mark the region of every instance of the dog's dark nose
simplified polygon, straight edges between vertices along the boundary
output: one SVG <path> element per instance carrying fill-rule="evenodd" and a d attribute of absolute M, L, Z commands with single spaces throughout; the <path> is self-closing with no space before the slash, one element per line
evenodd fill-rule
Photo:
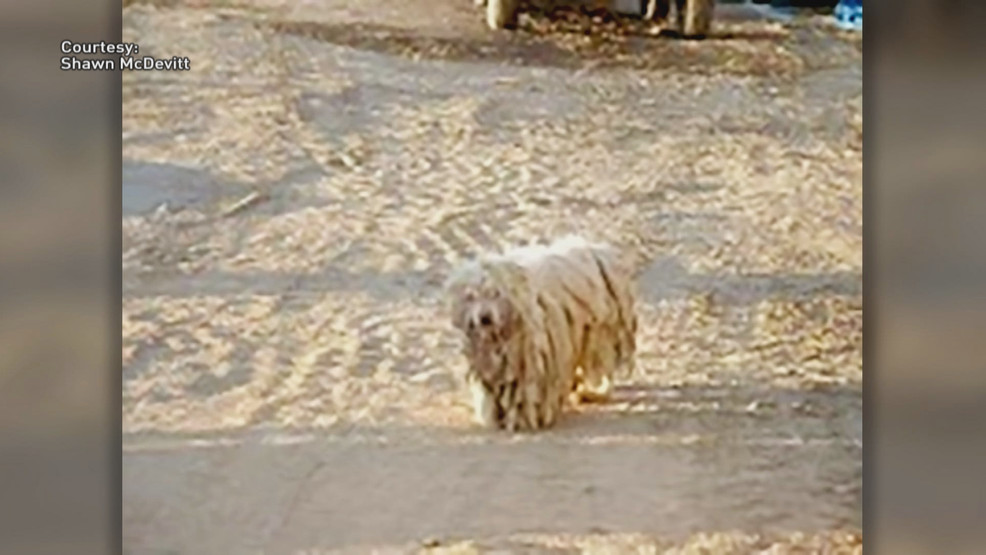
<path fill-rule="evenodd" d="M 492 325 L 492 316 L 488 313 L 482 313 L 479 320 L 481 326 L 488 326 Z"/>

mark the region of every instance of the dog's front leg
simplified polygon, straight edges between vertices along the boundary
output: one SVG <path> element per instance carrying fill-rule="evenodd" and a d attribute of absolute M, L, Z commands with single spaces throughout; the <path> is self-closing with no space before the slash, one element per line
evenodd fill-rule
<path fill-rule="evenodd" d="M 475 420 L 479 424 L 489 428 L 497 428 L 498 424 L 496 402 L 494 396 L 474 373 L 468 373 L 467 380 L 472 400 Z"/>

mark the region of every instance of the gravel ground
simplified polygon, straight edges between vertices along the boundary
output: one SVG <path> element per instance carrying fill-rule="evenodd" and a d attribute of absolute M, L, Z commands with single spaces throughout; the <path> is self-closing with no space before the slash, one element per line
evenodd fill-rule
<path fill-rule="evenodd" d="M 711 39 L 678 41 L 639 21 L 540 8 L 523 15 L 518 32 L 491 33 L 467 0 L 412 0 L 401 2 L 175 0 L 125 3 L 124 40 L 138 42 L 141 55 L 190 57 L 191 72 L 127 72 L 123 78 L 123 330 L 124 544 L 130 553 L 198 553 L 368 551 L 650 552 L 861 551 L 862 357 L 862 42 L 809 17 L 781 23 L 725 6 Z M 638 264 L 641 326 L 638 371 L 607 404 L 579 409 L 555 431 L 514 437 L 474 429 L 459 381 L 464 365 L 438 289 L 452 264 L 483 250 L 565 234 L 579 232 L 620 245 Z"/>

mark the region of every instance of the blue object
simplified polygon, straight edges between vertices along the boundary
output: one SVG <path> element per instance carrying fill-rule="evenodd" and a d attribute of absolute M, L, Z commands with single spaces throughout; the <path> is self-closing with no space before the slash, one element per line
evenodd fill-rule
<path fill-rule="evenodd" d="M 834 12 L 837 24 L 844 29 L 858 30 L 862 30 L 862 0 L 840 0 L 836 6 Z"/>

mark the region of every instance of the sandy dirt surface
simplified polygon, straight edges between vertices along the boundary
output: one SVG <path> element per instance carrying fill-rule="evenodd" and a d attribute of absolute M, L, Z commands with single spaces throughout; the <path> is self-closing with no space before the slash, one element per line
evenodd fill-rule
<path fill-rule="evenodd" d="M 401 2 L 176 0 L 125 3 L 124 40 L 138 42 L 141 55 L 190 57 L 190 72 L 125 72 L 123 79 L 123 537 L 129 553 L 514 552 L 853 552 L 861 549 L 862 456 L 862 41 L 808 17 L 784 24 L 725 9 L 708 41 L 673 41 L 642 22 L 536 11 L 523 15 L 519 32 L 489 33 L 469 0 L 412 0 Z M 617 244 L 636 260 L 641 300 L 638 369 L 609 403 L 579 408 L 551 432 L 512 436 L 475 429 L 460 381 L 465 366 L 439 288 L 452 265 L 482 250 L 578 232 Z"/>

